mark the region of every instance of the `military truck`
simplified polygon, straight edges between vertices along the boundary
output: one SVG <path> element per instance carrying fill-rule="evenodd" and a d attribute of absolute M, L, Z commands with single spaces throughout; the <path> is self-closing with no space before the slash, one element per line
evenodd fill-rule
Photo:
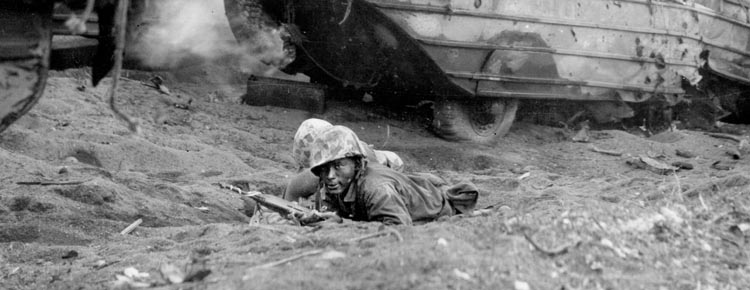
<path fill-rule="evenodd" d="M 286 48 L 295 59 L 283 71 L 310 75 L 312 81 L 371 93 L 378 99 L 393 103 L 418 103 L 427 101 L 433 104 L 432 128 L 438 135 L 452 140 L 493 143 L 507 133 L 514 121 L 519 102 L 533 100 L 556 100 L 576 102 L 599 114 L 603 120 L 616 120 L 633 116 L 607 113 L 611 107 L 670 107 L 682 103 L 700 100 L 713 106 L 718 119 L 725 112 L 741 114 L 750 81 L 750 13 L 746 0 L 655 1 L 651 0 L 608 1 L 604 0 L 546 0 L 524 1 L 482 0 L 223 0 L 228 22 L 238 41 L 253 41 L 253 32 L 261 26 L 272 26 L 282 30 Z M 29 110 L 42 95 L 52 53 L 51 36 L 72 33 L 63 25 L 70 17 L 56 15 L 55 10 L 63 6 L 74 12 L 91 10 L 96 14 L 85 22 L 91 28 L 83 35 L 96 40 L 95 53 L 89 63 L 92 67 L 92 81 L 96 85 L 112 68 L 116 32 L 125 30 L 132 41 L 149 8 L 151 0 L 66 0 L 13 0 L 0 3 L 0 85 L 0 132 Z M 116 22 L 118 6 L 129 9 L 127 27 L 118 27 Z"/>

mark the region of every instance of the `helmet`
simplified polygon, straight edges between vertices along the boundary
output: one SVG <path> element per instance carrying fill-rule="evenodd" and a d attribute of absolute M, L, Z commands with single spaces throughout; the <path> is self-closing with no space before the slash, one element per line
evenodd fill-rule
<path fill-rule="evenodd" d="M 350 129 L 346 127 L 337 125 L 327 129 L 320 133 L 313 143 L 311 149 L 310 164 L 311 170 L 314 168 L 334 160 L 347 157 L 367 157 L 367 152 L 355 133 Z"/>
<path fill-rule="evenodd" d="M 332 124 L 324 120 L 312 118 L 304 121 L 298 129 L 294 137 L 292 152 L 293 157 L 300 168 L 305 168 L 310 166 L 309 158 L 310 159 L 312 143 L 321 132 L 333 126 Z"/>
<path fill-rule="evenodd" d="M 404 164 L 401 158 L 395 153 L 391 151 L 373 150 L 374 155 L 375 159 L 378 163 L 386 166 L 397 171 L 403 171 Z"/>

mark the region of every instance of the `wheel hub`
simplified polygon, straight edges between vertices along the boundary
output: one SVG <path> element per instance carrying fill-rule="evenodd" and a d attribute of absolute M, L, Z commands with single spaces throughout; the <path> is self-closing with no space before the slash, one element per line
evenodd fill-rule
<path fill-rule="evenodd" d="M 484 102 L 477 102 L 469 106 L 470 108 L 470 112 L 469 117 L 471 126 L 477 134 L 484 136 L 495 134 L 495 128 L 497 125 L 496 118 L 500 117 L 502 116 L 498 116 L 496 107 L 501 105 L 494 101 L 486 101 Z"/>

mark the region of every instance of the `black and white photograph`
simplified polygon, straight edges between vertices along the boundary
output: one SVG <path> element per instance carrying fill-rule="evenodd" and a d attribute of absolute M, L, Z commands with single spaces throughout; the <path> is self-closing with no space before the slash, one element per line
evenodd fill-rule
<path fill-rule="evenodd" d="M 171 289 L 304 289 L 341 290 L 360 289 L 661 290 L 750 290 L 750 0 L 0 0 L 0 289 Z"/>

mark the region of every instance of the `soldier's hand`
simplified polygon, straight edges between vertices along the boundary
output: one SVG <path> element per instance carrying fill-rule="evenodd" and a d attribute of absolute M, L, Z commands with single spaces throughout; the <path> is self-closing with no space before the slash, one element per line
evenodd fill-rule
<path fill-rule="evenodd" d="M 314 223 L 325 222 L 341 223 L 343 219 L 336 214 L 337 213 L 331 212 L 319 212 L 313 209 L 313 211 L 297 217 L 301 224 L 305 225 Z"/>

